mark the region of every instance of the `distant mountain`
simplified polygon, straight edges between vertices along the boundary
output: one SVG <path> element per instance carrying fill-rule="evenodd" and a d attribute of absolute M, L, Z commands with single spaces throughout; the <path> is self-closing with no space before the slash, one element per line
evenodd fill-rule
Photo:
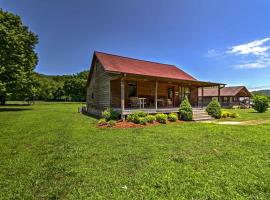
<path fill-rule="evenodd" d="M 252 94 L 265 95 L 270 97 L 270 89 L 266 90 L 263 90 L 253 91 Z"/>

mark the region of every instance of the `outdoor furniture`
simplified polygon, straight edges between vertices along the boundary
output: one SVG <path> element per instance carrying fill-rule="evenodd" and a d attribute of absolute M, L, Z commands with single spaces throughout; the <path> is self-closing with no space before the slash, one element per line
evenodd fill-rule
<path fill-rule="evenodd" d="M 158 101 L 157 102 L 158 106 L 164 107 L 165 105 L 164 99 L 160 98 L 156 100 Z"/>
<path fill-rule="evenodd" d="M 138 97 L 131 97 L 129 98 L 130 102 L 130 106 L 133 107 L 139 107 L 140 105 L 140 101 Z"/>
<path fill-rule="evenodd" d="M 168 107 L 172 107 L 173 105 L 173 103 L 171 99 L 167 99 L 167 105 Z"/>
<path fill-rule="evenodd" d="M 145 98 L 138 98 L 140 102 L 139 104 L 140 106 L 140 110 L 142 107 L 143 109 L 146 103 L 145 100 L 147 99 Z"/>

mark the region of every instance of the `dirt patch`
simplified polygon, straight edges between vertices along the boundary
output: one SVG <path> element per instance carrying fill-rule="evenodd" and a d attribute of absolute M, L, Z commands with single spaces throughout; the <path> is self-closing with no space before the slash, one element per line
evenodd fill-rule
<path fill-rule="evenodd" d="M 142 128 L 146 127 L 153 126 L 161 125 L 162 124 L 157 122 L 151 123 L 147 123 L 146 125 L 136 124 L 132 122 L 124 121 L 121 121 L 117 122 L 115 126 L 111 127 L 107 126 L 108 125 L 98 126 L 100 128 L 117 128 L 121 129 L 130 128 Z M 174 124 L 185 123 L 182 121 L 178 120 L 175 122 L 169 122 L 169 121 L 165 124 Z"/>

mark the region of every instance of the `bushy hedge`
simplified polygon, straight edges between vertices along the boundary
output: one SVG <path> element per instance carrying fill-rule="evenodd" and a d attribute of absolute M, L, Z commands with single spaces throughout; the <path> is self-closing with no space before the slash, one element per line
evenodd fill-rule
<path fill-rule="evenodd" d="M 176 113 L 170 113 L 168 116 L 168 121 L 174 122 L 177 121 L 178 117 Z"/>
<path fill-rule="evenodd" d="M 114 120 L 109 120 L 108 122 L 108 126 L 112 127 L 116 125 L 116 121 Z"/>
<path fill-rule="evenodd" d="M 105 118 L 102 118 L 98 121 L 98 125 L 101 126 L 107 125 L 107 122 Z"/>
<path fill-rule="evenodd" d="M 257 112 L 261 113 L 266 112 L 269 105 L 269 99 L 265 96 L 264 96 L 257 95 L 253 97 L 253 107 Z"/>
<path fill-rule="evenodd" d="M 192 106 L 191 106 L 187 97 L 185 97 L 185 98 L 180 105 L 179 110 L 180 119 L 187 121 L 191 121 L 193 118 Z"/>
<path fill-rule="evenodd" d="M 146 117 L 146 113 L 142 111 L 136 111 L 138 112 L 134 112 L 134 113 L 127 116 L 127 121 L 133 122 L 138 124 L 145 124 L 146 122 L 144 123 L 144 119 L 142 119 Z"/>
<path fill-rule="evenodd" d="M 221 117 L 224 118 L 230 118 L 228 117 L 232 118 L 236 118 L 240 116 L 236 113 L 226 111 L 222 111 L 221 113 Z"/>
<path fill-rule="evenodd" d="M 153 115 L 148 115 L 145 117 L 147 122 L 149 123 L 153 123 L 156 119 L 157 118 Z"/>
<path fill-rule="evenodd" d="M 161 123 L 165 124 L 167 120 L 167 115 L 162 113 L 156 115 L 156 120 L 160 123 Z"/>
<path fill-rule="evenodd" d="M 106 119 L 106 121 L 113 120 L 117 120 L 119 117 L 119 113 L 113 109 L 112 108 L 108 108 L 102 112 L 102 117 Z"/>
<path fill-rule="evenodd" d="M 221 107 L 219 102 L 215 99 L 213 99 L 208 105 L 206 109 L 206 112 L 213 117 L 218 119 L 221 118 Z"/>

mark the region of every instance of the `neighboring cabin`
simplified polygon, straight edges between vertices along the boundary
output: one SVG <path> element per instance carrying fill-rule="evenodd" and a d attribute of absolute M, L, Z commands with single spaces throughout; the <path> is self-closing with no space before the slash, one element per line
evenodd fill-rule
<path fill-rule="evenodd" d="M 197 107 L 202 105 L 202 101 L 199 99 L 198 92 L 199 90 L 203 90 L 204 87 L 214 87 L 219 97 L 221 87 L 225 87 L 223 83 L 218 83 L 199 81 L 192 76 L 173 65 L 164 64 L 125 57 L 99 52 L 94 52 L 93 58 L 87 83 L 87 111 L 92 114 L 99 115 L 106 108 L 111 107 L 118 111 L 123 116 L 138 110 L 144 109 L 145 112 L 150 113 L 161 113 L 178 112 L 178 108 L 184 97 L 187 96 L 192 106 Z"/>
<path fill-rule="evenodd" d="M 250 107 L 250 99 L 252 96 L 252 95 L 247 89 L 245 86 L 232 86 L 230 87 L 225 87 L 220 90 L 220 103 L 222 107 L 230 107 L 237 106 Z M 203 90 L 203 94 L 201 90 L 199 92 L 199 97 L 203 103 L 202 102 L 203 106 L 207 106 L 211 101 L 211 100 L 215 98 L 217 99 L 218 97 L 218 92 L 213 88 L 206 88 Z"/>

